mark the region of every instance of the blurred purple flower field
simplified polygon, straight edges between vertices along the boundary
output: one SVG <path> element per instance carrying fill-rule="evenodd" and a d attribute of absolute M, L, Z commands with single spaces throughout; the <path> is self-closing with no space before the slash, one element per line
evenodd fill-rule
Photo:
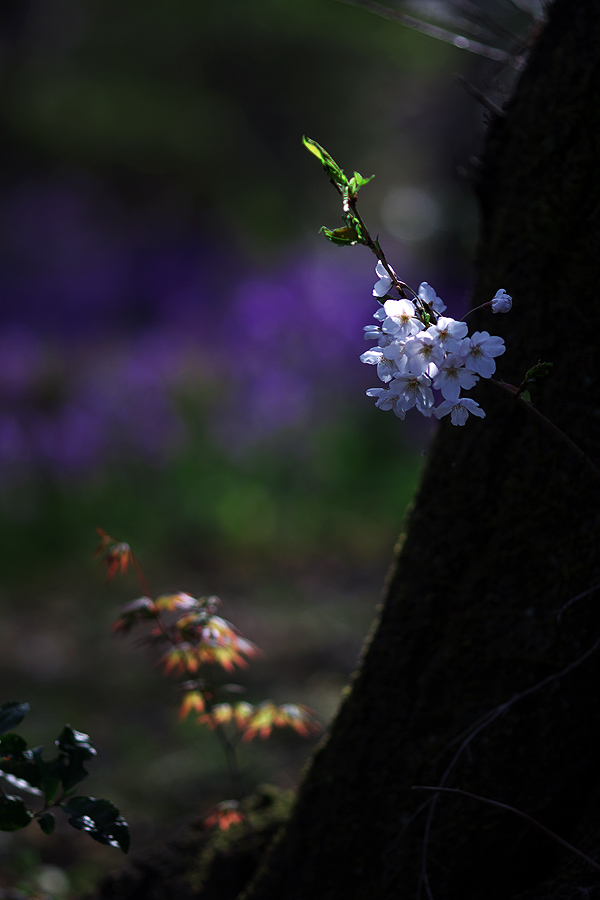
<path fill-rule="evenodd" d="M 186 439 L 186 428 L 175 401 L 178 392 L 191 389 L 206 394 L 212 413 L 208 424 L 218 439 L 235 449 L 279 429 L 329 420 L 341 401 L 361 394 L 367 378 L 357 359 L 362 349 L 362 327 L 371 317 L 372 264 L 367 254 L 337 253 L 326 245 L 322 253 L 311 247 L 287 254 L 289 260 L 266 272 L 239 263 L 234 252 L 207 241 L 200 228 L 184 230 L 115 206 L 94 184 L 29 182 L 6 195 L 0 207 L 0 291 L 4 299 L 0 313 L 0 472 L 13 481 L 34 468 L 57 477 L 80 475 L 124 457 L 138 456 L 157 463 L 167 459 Z"/>

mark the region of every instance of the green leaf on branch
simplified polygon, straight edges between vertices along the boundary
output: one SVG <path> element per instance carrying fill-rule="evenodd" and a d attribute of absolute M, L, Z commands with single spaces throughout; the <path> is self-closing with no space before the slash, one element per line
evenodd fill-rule
<path fill-rule="evenodd" d="M 531 383 L 535 382 L 549 374 L 550 369 L 553 367 L 553 363 L 549 362 L 543 362 L 540 360 L 526 372 L 524 381 L 527 383 Z"/>
<path fill-rule="evenodd" d="M 28 790 L 40 793 L 38 789 L 41 781 L 41 775 L 32 751 L 27 749 L 27 742 L 19 735 L 10 732 L 3 735 L 0 739 L 0 772 L 11 785 L 23 790 Z"/>
<path fill-rule="evenodd" d="M 82 763 L 96 756 L 96 751 L 92 744 L 88 735 L 76 731 L 66 724 L 55 744 L 59 747 L 58 767 L 58 775 L 65 791 L 71 789 L 89 774 Z"/>
<path fill-rule="evenodd" d="M 42 795 L 42 791 L 40 790 L 29 781 L 18 777 L 5 771 L 0 771 L 0 774 L 10 786 L 19 790 L 40 796 Z"/>
<path fill-rule="evenodd" d="M 13 732 L 9 732 L 0 737 L 0 756 L 19 755 L 27 750 L 27 742 L 19 735 Z"/>
<path fill-rule="evenodd" d="M 302 141 L 305 147 L 314 155 L 319 159 L 331 180 L 343 188 L 348 188 L 349 182 L 341 168 L 324 148 L 315 141 L 303 135 Z"/>
<path fill-rule="evenodd" d="M 4 795 L 0 797 L 0 831 L 14 831 L 28 826 L 34 816 L 27 808 L 22 799 L 9 795 Z"/>
<path fill-rule="evenodd" d="M 366 178 L 362 176 L 357 172 L 355 172 L 353 177 L 350 179 L 348 184 L 349 192 L 354 200 L 360 188 L 370 182 L 375 176 L 373 175 Z"/>
<path fill-rule="evenodd" d="M 30 709 L 30 705 L 26 702 L 12 701 L 8 701 L 0 706 L 0 735 L 11 730 L 22 721 L 25 716 Z"/>
<path fill-rule="evenodd" d="M 55 816 L 51 813 L 48 812 L 39 817 L 38 822 L 39 826 L 44 834 L 49 835 L 53 833 L 55 826 Z"/>
<path fill-rule="evenodd" d="M 31 751 L 32 756 L 36 764 L 39 775 L 39 779 L 37 785 L 44 793 L 46 804 L 49 804 L 54 797 L 58 789 L 60 782 L 59 772 L 60 758 L 58 757 L 48 761 L 42 758 L 43 746 L 38 746 Z"/>
<path fill-rule="evenodd" d="M 323 226 L 318 233 L 323 233 L 327 239 L 336 244 L 342 246 L 351 246 L 360 242 L 360 238 L 355 228 L 351 226 L 345 226 L 332 230 Z"/>
<path fill-rule="evenodd" d="M 126 854 L 129 848 L 130 838 L 128 825 L 118 810 L 113 804 L 106 800 L 82 796 L 73 797 L 61 804 L 61 808 L 70 816 L 69 822 L 74 828 L 88 832 L 92 838 L 101 843 L 121 849 Z"/>

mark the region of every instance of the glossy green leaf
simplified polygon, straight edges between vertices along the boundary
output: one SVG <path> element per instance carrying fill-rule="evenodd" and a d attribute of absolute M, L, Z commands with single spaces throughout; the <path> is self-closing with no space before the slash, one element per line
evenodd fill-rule
<path fill-rule="evenodd" d="M 33 813 L 28 810 L 23 800 L 17 797 L 9 795 L 2 795 L 0 798 L 0 831 L 14 831 L 25 827 L 29 824 L 33 817 Z"/>
<path fill-rule="evenodd" d="M 39 826 L 44 834 L 49 835 L 53 833 L 55 826 L 55 816 L 49 812 L 42 815 L 38 820 Z"/>
<path fill-rule="evenodd" d="M 13 732 L 9 732 L 0 737 L 0 756 L 4 756 L 12 754 L 20 754 L 27 750 L 27 742 L 19 735 Z"/>
<path fill-rule="evenodd" d="M 41 797 L 43 792 L 29 781 L 15 775 L 2 770 L 0 770 L 0 774 L 4 779 L 6 783 L 19 790 L 34 794 Z"/>
<path fill-rule="evenodd" d="M 102 843 L 121 849 L 124 853 L 128 852 L 130 840 L 128 825 L 116 807 L 107 800 L 81 796 L 73 797 L 61 804 L 61 808 L 70 816 L 69 822 L 73 827 L 88 832 L 92 838 Z"/>
<path fill-rule="evenodd" d="M 8 701 L 0 706 L 0 735 L 11 730 L 22 721 L 25 716 L 30 709 L 30 705 L 26 702 L 12 701 Z"/>
<path fill-rule="evenodd" d="M 88 735 L 76 731 L 66 724 L 55 744 L 59 747 L 58 768 L 58 774 L 64 789 L 68 791 L 89 774 L 82 763 L 96 756 L 96 751 L 92 744 Z"/>
<path fill-rule="evenodd" d="M 360 188 L 370 182 L 375 176 L 364 177 L 359 174 L 361 173 L 355 172 L 353 177 L 350 180 L 348 185 L 349 189 L 349 193 L 355 198 Z"/>
<path fill-rule="evenodd" d="M 39 769 L 32 752 L 28 750 L 26 741 L 19 735 L 10 732 L 3 735 L 0 739 L 0 769 L 5 778 L 15 787 L 26 790 L 37 790 L 40 785 L 41 778 Z"/>
<path fill-rule="evenodd" d="M 347 187 L 349 182 L 342 169 L 325 149 L 315 141 L 303 135 L 302 141 L 305 147 L 320 160 L 330 178 L 337 184 L 343 187 Z"/>
<path fill-rule="evenodd" d="M 329 229 L 324 226 L 320 229 L 320 233 L 323 233 L 327 239 L 336 244 L 342 246 L 351 246 L 357 244 L 360 239 L 355 229 L 349 226 L 345 226 L 335 229 Z"/>
<path fill-rule="evenodd" d="M 43 751 L 43 747 L 39 746 L 32 749 L 31 754 L 37 767 L 39 778 L 37 785 L 44 792 L 47 805 L 53 799 L 58 789 L 60 782 L 60 756 L 50 760 L 44 760 L 42 756 Z"/>
<path fill-rule="evenodd" d="M 529 383 L 534 382 L 548 375 L 554 363 L 549 362 L 544 362 L 538 359 L 538 362 L 526 372 L 525 381 Z"/>

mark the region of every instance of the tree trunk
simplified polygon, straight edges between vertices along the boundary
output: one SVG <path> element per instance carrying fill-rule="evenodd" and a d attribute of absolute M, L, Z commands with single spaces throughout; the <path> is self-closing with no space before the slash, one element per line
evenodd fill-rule
<path fill-rule="evenodd" d="M 600 896 L 600 873 L 516 815 L 463 796 L 412 790 L 415 785 L 456 787 L 516 807 L 589 854 L 600 857 L 600 710 L 596 694 L 600 678 L 600 554 L 598 550 L 600 481 L 580 457 L 532 414 L 487 381 L 476 396 L 488 414 L 457 429 L 444 421 L 431 450 L 421 486 L 388 585 L 380 617 L 340 711 L 304 779 L 292 817 L 244 900 L 336 900 L 433 897 L 465 900 Z M 539 386 L 535 404 L 593 459 L 600 459 L 600 375 L 598 341 L 600 329 L 600 5 L 599 0 L 556 0 L 504 116 L 490 122 L 479 193 L 483 215 L 474 306 L 504 287 L 515 298 L 511 315 L 473 317 L 470 330 L 485 329 L 504 335 L 508 352 L 498 360 L 498 376 L 519 385 L 526 370 L 540 359 L 553 362 L 551 373 Z M 589 593 L 557 616 L 564 605 L 589 589 Z"/>

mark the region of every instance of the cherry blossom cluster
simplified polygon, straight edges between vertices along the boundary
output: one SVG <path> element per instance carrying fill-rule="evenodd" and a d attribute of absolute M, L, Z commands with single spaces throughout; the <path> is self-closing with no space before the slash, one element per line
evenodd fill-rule
<path fill-rule="evenodd" d="M 425 416 L 435 415 L 438 419 L 449 414 L 453 425 L 464 425 L 470 413 L 483 419 L 485 412 L 474 399 L 461 396 L 461 392 L 470 390 L 480 378 L 490 378 L 496 370 L 495 358 L 506 351 L 503 339 L 483 331 L 468 335 L 468 324 L 443 315 L 447 307 L 429 284 L 423 282 L 413 300 L 391 296 L 394 280 L 380 260 L 376 267 L 377 281 L 372 292 L 382 305 L 374 315 L 378 324 L 365 326 L 365 340 L 377 340 L 377 346 L 360 355 L 361 362 L 376 366 L 378 376 L 385 386 L 367 389 L 367 395 L 376 398 L 376 407 L 392 411 L 403 420 L 407 411 L 414 407 Z M 513 299 L 501 288 L 492 300 L 483 305 L 491 308 L 494 313 L 509 312 Z M 433 390 L 439 390 L 443 399 L 436 407 Z"/>

